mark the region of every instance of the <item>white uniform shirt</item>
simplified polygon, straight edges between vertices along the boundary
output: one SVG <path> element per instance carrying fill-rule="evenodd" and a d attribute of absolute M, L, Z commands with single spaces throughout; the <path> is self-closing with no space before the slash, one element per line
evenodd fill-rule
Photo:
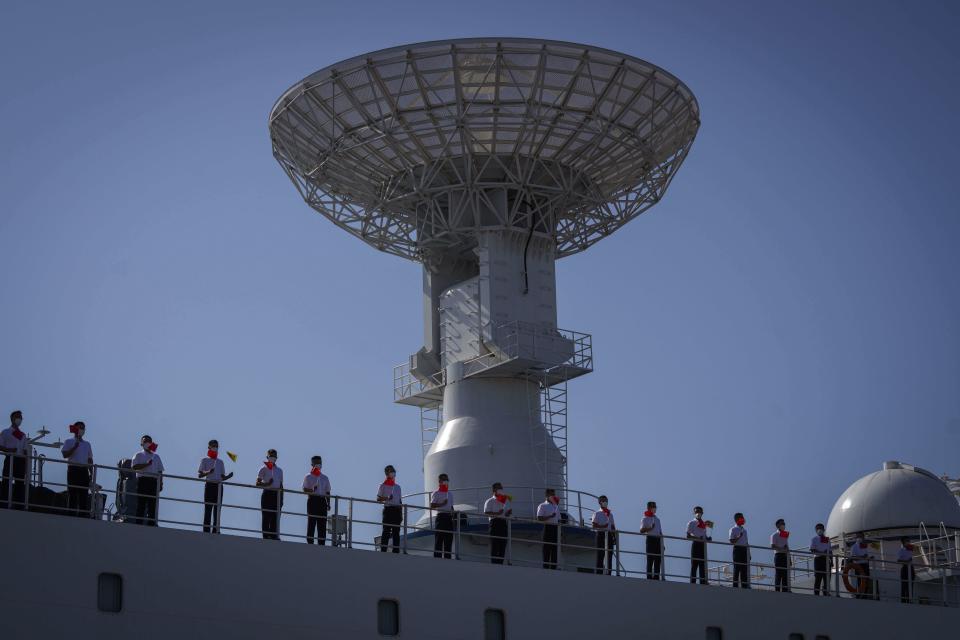
<path fill-rule="evenodd" d="M 398 506 L 402 505 L 402 496 L 400 484 L 388 485 L 385 483 L 381 483 L 378 489 L 378 497 L 386 498 L 382 504 L 389 506 Z"/>
<path fill-rule="evenodd" d="M 732 543 L 736 546 L 749 546 L 747 531 L 744 526 L 736 525 L 730 529 L 728 537 L 729 540 L 736 540 Z"/>
<path fill-rule="evenodd" d="M 89 442 L 85 440 L 81 440 L 79 444 L 67 459 L 70 464 L 87 464 L 92 458 L 92 448 Z M 73 448 L 76 442 L 76 438 L 72 437 L 66 440 L 63 445 L 61 450 L 63 454 Z"/>
<path fill-rule="evenodd" d="M 858 563 L 865 564 L 870 556 L 870 548 L 869 544 L 863 547 L 856 541 L 850 548 L 850 557 L 856 559 Z"/>
<path fill-rule="evenodd" d="M 440 506 L 434 509 L 441 512 L 452 512 L 454 509 L 454 502 L 453 493 L 450 491 L 442 492 L 438 490 L 432 493 L 430 500 L 431 504 L 439 504 Z"/>
<path fill-rule="evenodd" d="M 641 528 L 645 528 L 650 527 L 650 530 L 644 535 L 655 536 L 662 536 L 662 531 L 660 521 L 656 515 L 651 516 L 646 516 L 642 519 Z"/>
<path fill-rule="evenodd" d="M 198 473 L 205 472 L 212 472 L 202 479 L 208 482 L 218 482 L 222 481 L 225 474 L 225 467 L 223 461 L 218 458 L 214 459 L 209 457 L 205 457 L 201 461 L 198 469 Z"/>
<path fill-rule="evenodd" d="M 688 522 L 687 527 L 687 535 L 700 540 L 705 540 L 707 537 L 707 530 L 705 521 L 695 519 Z M 703 527 L 697 526 L 701 523 L 705 524 Z"/>
<path fill-rule="evenodd" d="M 132 465 L 149 464 L 144 468 L 136 471 L 138 478 L 148 476 L 154 477 L 163 473 L 164 469 L 161 458 L 158 454 L 145 451 L 142 449 L 134 455 L 132 461 Z"/>
<path fill-rule="evenodd" d="M 316 476 L 311 473 L 305 475 L 302 486 L 305 492 L 310 490 L 309 496 L 329 496 L 331 492 L 331 486 L 328 477 L 322 473 Z"/>
<path fill-rule="evenodd" d="M 538 506 L 536 514 L 538 519 L 545 517 L 544 524 L 557 524 L 559 521 L 559 510 L 558 505 L 554 504 L 552 501 L 546 500 Z"/>
<path fill-rule="evenodd" d="M 913 550 L 902 547 L 898 550 L 897 557 L 897 561 L 907 563 L 912 562 L 913 556 Z"/>
<path fill-rule="evenodd" d="M 788 538 L 781 536 L 778 529 L 771 534 L 770 541 L 771 546 L 775 547 L 775 552 L 778 553 L 789 551 Z"/>
<path fill-rule="evenodd" d="M 501 517 L 505 516 L 506 512 L 511 509 L 511 503 L 508 498 L 504 503 L 500 503 L 496 498 L 496 496 L 492 496 L 486 500 L 484 506 L 484 513 L 494 513 L 499 515 L 490 517 L 491 521 L 495 517 Z"/>
<path fill-rule="evenodd" d="M 829 554 L 831 549 L 831 544 L 828 537 L 825 541 L 821 540 L 821 536 L 817 535 L 812 538 L 810 545 L 810 550 L 817 554 Z"/>
<path fill-rule="evenodd" d="M 14 430 L 12 426 L 0 432 L 0 446 L 9 449 L 13 449 L 15 453 L 25 453 L 28 439 L 25 433 L 23 435 L 19 440 L 13 434 Z"/>
<path fill-rule="evenodd" d="M 274 464 L 273 469 L 269 469 L 266 465 L 262 466 L 258 473 L 258 479 L 265 485 L 262 488 L 273 490 L 280 490 L 283 486 L 283 471 L 278 465 Z"/>
<path fill-rule="evenodd" d="M 591 520 L 591 524 L 597 526 L 601 530 L 609 530 L 611 531 L 616 529 L 612 511 L 608 514 L 601 509 L 595 512 L 594 513 Z"/>

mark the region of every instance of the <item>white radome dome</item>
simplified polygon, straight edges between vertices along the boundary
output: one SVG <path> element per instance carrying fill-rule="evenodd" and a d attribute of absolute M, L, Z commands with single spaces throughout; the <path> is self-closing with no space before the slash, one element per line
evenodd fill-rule
<path fill-rule="evenodd" d="M 936 529 L 942 523 L 949 528 L 960 528 L 960 503 L 943 481 L 932 473 L 914 466 L 897 462 L 885 462 L 882 469 L 861 478 L 848 487 L 837 500 L 829 516 L 826 534 L 832 537 L 864 531 L 874 531 L 887 529 L 917 528 L 922 521 L 928 528 Z"/>

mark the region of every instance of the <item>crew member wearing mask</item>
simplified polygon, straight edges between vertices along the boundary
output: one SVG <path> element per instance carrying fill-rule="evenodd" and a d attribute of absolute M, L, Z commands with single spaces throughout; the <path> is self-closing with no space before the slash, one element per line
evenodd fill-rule
<path fill-rule="evenodd" d="M 733 515 L 735 524 L 729 531 L 728 539 L 733 546 L 732 555 L 734 567 L 733 580 L 733 587 L 750 589 L 750 574 L 749 570 L 750 558 L 750 551 L 747 531 L 745 527 L 745 519 L 743 514 L 739 512 Z"/>
<path fill-rule="evenodd" d="M 901 603 L 909 603 L 911 600 L 911 588 L 915 578 L 913 563 L 914 547 L 906 536 L 901 539 L 901 546 L 898 551 L 897 556 L 897 562 L 901 564 L 900 574 L 901 582 Z"/>
<path fill-rule="evenodd" d="M 22 412 L 18 410 L 10 414 L 10 427 L 0 431 L 0 452 L 5 453 L 0 486 L 0 504 L 5 508 L 23 509 L 25 503 L 26 455 L 28 440 L 25 434 L 20 428 L 22 421 Z M 10 502 L 12 492 L 12 505 Z"/>
<path fill-rule="evenodd" d="M 596 546 L 597 550 L 596 561 L 596 573 L 609 575 L 613 567 L 613 548 L 616 542 L 615 534 L 616 530 L 613 514 L 608 507 L 608 498 L 602 494 L 598 499 L 600 509 L 594 512 L 591 522 L 591 526 L 596 532 Z"/>
<path fill-rule="evenodd" d="M 164 470 L 162 460 L 156 452 L 158 446 L 149 435 L 143 435 L 141 439 L 141 449 L 132 458 L 131 468 L 137 472 L 137 503 L 136 520 L 138 524 L 150 526 L 157 526 L 158 522 L 157 503 L 159 493 L 162 489 L 162 474 Z"/>
<path fill-rule="evenodd" d="M 261 506 L 262 534 L 264 540 L 280 540 L 279 529 L 279 523 L 283 502 L 283 471 L 276 463 L 278 456 L 276 449 L 269 449 L 266 453 L 264 464 L 259 471 L 256 481 L 256 486 L 262 488 L 261 499 Z"/>
<path fill-rule="evenodd" d="M 695 506 L 693 511 L 694 519 L 687 523 L 686 537 L 691 540 L 691 558 L 690 583 L 708 584 L 706 569 L 706 542 L 711 540 L 707 530 L 712 527 L 712 522 L 703 520 L 704 509 L 700 506 Z"/>
<path fill-rule="evenodd" d="M 657 506 L 655 502 L 649 501 L 642 520 L 640 533 L 646 535 L 646 578 L 654 580 L 663 580 L 663 573 L 662 558 L 664 551 L 661 523 L 656 514 Z"/>
<path fill-rule="evenodd" d="M 814 595 L 822 595 L 829 596 L 829 579 L 828 570 L 830 563 L 831 548 L 830 539 L 825 536 L 825 528 L 822 523 L 818 523 L 815 527 L 816 535 L 811 539 L 810 548 L 810 552 L 814 554 L 814 568 L 815 574 L 814 591 Z"/>
<path fill-rule="evenodd" d="M 382 529 L 380 545 L 381 552 L 387 552 L 388 546 L 392 542 L 392 550 L 395 554 L 400 552 L 400 526 L 403 521 L 403 514 L 401 486 L 395 483 L 396 471 L 392 465 L 388 465 L 384 468 L 385 478 L 378 488 L 377 497 L 377 502 L 384 505 L 382 515 Z"/>
<path fill-rule="evenodd" d="M 311 458 L 311 470 L 305 475 L 302 485 L 302 489 L 307 495 L 307 529 L 306 540 L 308 544 L 313 544 L 316 539 L 320 545 L 325 545 L 325 541 L 331 486 L 328 477 L 322 473 L 322 457 L 314 454 Z"/>
<path fill-rule="evenodd" d="M 63 457 L 68 461 L 67 474 L 68 496 L 68 515 L 83 517 L 90 517 L 89 490 L 91 483 L 91 467 L 93 463 L 92 448 L 89 442 L 84 439 L 85 431 L 85 423 L 78 421 L 67 428 L 73 435 L 64 442 L 61 451 Z"/>
<path fill-rule="evenodd" d="M 449 477 L 445 472 L 438 476 L 438 489 L 431 494 L 430 507 L 437 512 L 434 525 L 434 558 L 452 559 L 452 548 L 454 525 L 454 496 L 449 490 Z"/>
<path fill-rule="evenodd" d="M 771 535 L 770 540 L 770 545 L 774 552 L 775 578 L 775 590 L 778 592 L 790 592 L 789 568 L 790 564 L 789 549 L 788 541 L 789 533 L 785 528 L 785 521 L 781 518 L 776 521 L 775 525 L 776 529 Z"/>
<path fill-rule="evenodd" d="M 232 479 L 233 473 L 225 474 L 225 467 L 223 461 L 218 456 L 219 445 L 217 440 L 209 440 L 208 445 L 208 451 L 206 456 L 200 460 L 198 471 L 198 477 L 205 480 L 204 493 L 204 509 L 203 532 L 218 534 L 220 526 L 220 506 L 222 502 L 223 490 L 222 482 Z"/>
<path fill-rule="evenodd" d="M 858 592 L 855 597 L 858 599 L 872 599 L 872 582 L 870 578 L 870 549 L 863 533 L 861 532 L 856 534 L 856 539 L 849 552 L 851 562 L 860 568 L 862 575 L 858 577 Z M 861 593 L 859 582 L 860 580 L 864 581 L 865 585 Z"/>
<path fill-rule="evenodd" d="M 545 492 L 545 500 L 537 508 L 536 516 L 538 521 L 544 524 L 542 539 L 542 560 L 544 569 L 557 569 L 560 527 L 559 526 L 559 497 L 555 495 L 555 490 L 548 488 Z"/>
<path fill-rule="evenodd" d="M 497 482 L 492 485 L 493 495 L 484 502 L 484 514 L 489 517 L 489 528 L 491 563 L 496 564 L 503 564 L 507 545 L 508 525 L 507 519 L 512 515 L 512 506 L 509 497 L 505 494 L 501 483 Z"/>

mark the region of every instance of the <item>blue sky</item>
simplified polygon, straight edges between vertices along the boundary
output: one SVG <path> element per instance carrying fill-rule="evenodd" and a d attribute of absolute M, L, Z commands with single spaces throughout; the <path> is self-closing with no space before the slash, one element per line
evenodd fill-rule
<path fill-rule="evenodd" d="M 958 78 L 957 10 L 947 3 L 595 3 L 318 3 L 6 4 L 0 22 L 0 241 L 2 245 L 0 339 L 0 410 L 23 409 L 28 430 L 43 424 L 66 435 L 66 424 L 83 418 L 98 461 L 108 464 L 135 451 L 141 432 L 153 434 L 170 472 L 192 474 L 210 436 L 238 454 L 237 479 L 253 481 L 264 449 L 275 446 L 290 477 L 301 477 L 313 452 L 321 453 L 337 494 L 372 495 L 386 462 L 396 464 L 405 492 L 421 488 L 418 413 L 391 403 L 391 368 L 421 346 L 420 267 L 374 251 L 306 208 L 271 156 L 266 117 L 276 97 L 300 78 L 335 61 L 386 46 L 451 37 L 513 35 L 580 41 L 648 59 L 680 77 L 700 100 L 703 128 L 663 203 L 597 245 L 558 264 L 560 326 L 594 334 L 596 372 L 571 384 L 570 466 L 572 487 L 609 495 L 621 528 L 637 528 L 645 500 L 657 499 L 666 530 L 680 533 L 694 503 L 723 524 L 739 509 L 758 534 L 782 516 L 794 530 L 809 532 L 847 485 L 893 458 L 957 476 L 960 445 L 960 221 L 957 214 Z"/>

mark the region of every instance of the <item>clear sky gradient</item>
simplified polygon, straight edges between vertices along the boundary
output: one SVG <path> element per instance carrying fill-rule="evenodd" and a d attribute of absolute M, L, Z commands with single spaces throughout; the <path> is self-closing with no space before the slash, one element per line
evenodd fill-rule
<path fill-rule="evenodd" d="M 392 367 L 421 347 L 420 266 L 370 249 L 306 207 L 272 157 L 266 119 L 277 96 L 302 77 L 337 60 L 393 45 L 453 37 L 512 35 L 579 41 L 645 58 L 679 76 L 697 96 L 703 113 L 701 133 L 663 202 L 598 245 L 558 264 L 559 326 L 594 334 L 596 372 L 571 384 L 570 486 L 610 496 L 620 527 L 638 529 L 643 501 L 656 499 L 666 531 L 679 534 L 695 503 L 724 526 L 741 509 L 757 536 L 783 516 L 792 530 L 810 533 L 849 484 L 890 458 L 960 475 L 960 233 L 958 164 L 960 93 L 956 5 L 949 3 L 592 2 L 6 3 L 0 16 L 0 294 L 0 410 L 23 409 L 28 431 L 46 425 L 65 438 L 67 424 L 83 418 L 98 462 L 110 463 L 135 452 L 141 433 L 153 434 L 169 472 L 192 474 L 211 436 L 239 455 L 237 479 L 252 482 L 265 448 L 276 447 L 289 478 L 301 478 L 313 453 L 322 454 L 336 494 L 371 496 L 388 461 L 406 492 L 422 488 L 417 411 L 392 403 Z"/>

